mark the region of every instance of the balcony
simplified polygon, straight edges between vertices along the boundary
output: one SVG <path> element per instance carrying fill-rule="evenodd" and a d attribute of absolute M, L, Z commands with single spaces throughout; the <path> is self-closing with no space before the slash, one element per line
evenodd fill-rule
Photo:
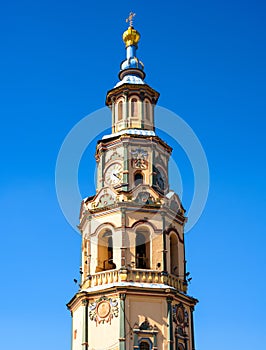
<path fill-rule="evenodd" d="M 120 270 L 110 270 L 99 272 L 89 276 L 82 286 L 82 289 L 90 288 L 92 287 L 121 282 L 133 282 L 155 284 L 164 284 L 186 293 L 188 287 L 184 283 L 183 279 L 173 275 L 162 275 L 160 271 L 151 270 L 147 269 L 122 269 Z"/>

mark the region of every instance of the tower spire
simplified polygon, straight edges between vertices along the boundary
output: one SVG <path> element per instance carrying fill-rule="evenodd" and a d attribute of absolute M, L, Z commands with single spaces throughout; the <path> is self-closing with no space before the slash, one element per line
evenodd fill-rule
<path fill-rule="evenodd" d="M 124 83 L 145 84 L 143 80 L 145 77 L 144 69 L 144 65 L 137 56 L 137 51 L 138 45 L 140 38 L 140 34 L 133 26 L 133 19 L 136 14 L 130 11 L 129 17 L 125 20 L 129 25 L 128 29 L 124 32 L 122 37 L 125 44 L 126 50 L 126 59 L 121 63 L 120 68 L 119 76 L 120 82 L 115 86 L 118 86 Z"/>

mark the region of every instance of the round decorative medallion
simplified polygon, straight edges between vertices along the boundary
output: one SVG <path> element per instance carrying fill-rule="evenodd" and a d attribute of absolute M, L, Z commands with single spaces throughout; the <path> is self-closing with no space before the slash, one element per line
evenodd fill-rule
<path fill-rule="evenodd" d="M 104 300 L 99 303 L 98 302 L 97 309 L 97 313 L 100 318 L 106 318 L 109 314 L 111 310 L 110 303 L 108 301 Z"/>
<path fill-rule="evenodd" d="M 180 324 L 184 323 L 185 318 L 184 309 L 182 307 L 178 307 L 176 311 L 176 316 L 177 320 Z"/>

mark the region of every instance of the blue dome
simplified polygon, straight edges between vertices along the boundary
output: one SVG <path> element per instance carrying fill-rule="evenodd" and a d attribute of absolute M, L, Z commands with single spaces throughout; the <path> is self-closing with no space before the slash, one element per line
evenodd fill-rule
<path fill-rule="evenodd" d="M 129 40 L 128 44 L 126 47 L 126 58 L 122 63 L 121 62 L 119 75 L 120 81 L 116 86 L 121 85 L 124 83 L 139 84 L 144 84 L 143 78 L 144 80 L 145 76 L 144 69 L 144 64 L 139 60 L 136 54 L 137 48 L 137 43 L 131 40 Z"/>
<path fill-rule="evenodd" d="M 130 68 L 144 70 L 144 64 L 136 57 L 132 57 L 128 58 L 124 61 L 121 64 L 121 70 L 129 69 Z"/>

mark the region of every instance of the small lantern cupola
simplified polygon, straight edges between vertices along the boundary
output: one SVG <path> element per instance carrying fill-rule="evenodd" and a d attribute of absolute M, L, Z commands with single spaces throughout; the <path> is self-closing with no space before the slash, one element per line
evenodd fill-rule
<path fill-rule="evenodd" d="M 144 82 L 145 74 L 144 69 L 144 65 L 138 58 L 136 53 L 141 34 L 133 27 L 133 18 L 135 14 L 131 12 L 127 20 L 125 21 L 129 22 L 129 27 L 123 34 L 123 39 L 126 49 L 126 59 L 120 64 L 120 71 L 118 75 L 120 80 L 113 89 L 108 92 L 106 98 L 106 105 L 112 109 L 112 133 L 115 134 L 128 133 L 130 129 L 130 134 L 144 134 L 148 136 L 154 136 L 154 107 L 156 104 L 160 94 Z"/>

